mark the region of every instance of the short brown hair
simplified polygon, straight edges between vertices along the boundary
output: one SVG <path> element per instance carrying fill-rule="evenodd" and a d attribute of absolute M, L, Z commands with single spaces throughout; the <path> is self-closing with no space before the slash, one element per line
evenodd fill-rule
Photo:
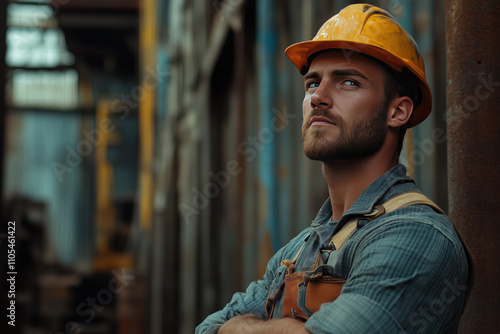
<path fill-rule="evenodd" d="M 413 101 L 413 111 L 418 106 L 421 100 L 421 94 L 418 85 L 418 81 L 409 70 L 405 69 L 401 72 L 396 71 L 385 64 L 376 59 L 374 60 L 379 62 L 384 68 L 386 73 L 385 84 L 385 100 L 388 106 L 389 102 L 396 97 L 403 96 L 407 96 Z M 405 123 L 400 129 L 398 144 L 398 155 L 402 151 L 405 134 L 406 134 L 407 126 Z"/>

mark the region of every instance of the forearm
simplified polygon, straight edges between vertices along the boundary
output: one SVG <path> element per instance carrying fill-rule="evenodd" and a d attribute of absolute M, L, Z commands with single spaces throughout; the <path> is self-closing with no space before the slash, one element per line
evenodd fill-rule
<path fill-rule="evenodd" d="M 303 322 L 290 318 L 274 319 L 263 321 L 259 317 L 250 314 L 248 315 L 243 315 L 232 318 L 219 329 L 219 334 L 230 334 L 234 333 L 251 334 L 277 334 L 284 333 L 288 334 L 291 333 L 306 334 L 310 333 L 305 328 Z"/>

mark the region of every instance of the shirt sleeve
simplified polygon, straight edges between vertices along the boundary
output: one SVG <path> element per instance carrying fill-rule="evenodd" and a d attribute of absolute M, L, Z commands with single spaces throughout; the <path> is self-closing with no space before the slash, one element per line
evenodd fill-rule
<path fill-rule="evenodd" d="M 410 221 L 381 224 L 367 233 L 362 233 L 356 239 L 356 235 L 344 245 L 343 254 L 336 265 L 339 270 L 346 272 L 347 281 L 338 299 L 332 303 L 323 304 L 318 312 L 312 315 L 306 323 L 306 328 L 313 333 L 449 333 L 456 332 L 462 306 L 467 279 L 467 265 L 463 247 L 453 231 L 440 230 L 431 224 Z"/>
<path fill-rule="evenodd" d="M 245 293 L 241 292 L 235 293 L 229 303 L 221 310 L 210 315 L 196 328 L 195 333 L 198 334 L 209 334 L 216 333 L 223 324 L 228 320 L 238 315 L 253 313 L 262 318 L 265 316 L 265 303 L 267 299 L 267 288 L 268 284 L 266 278 L 264 280 L 254 281 L 247 288 Z"/>
<path fill-rule="evenodd" d="M 216 333 L 223 324 L 228 320 L 238 315 L 249 314 L 254 314 L 262 319 L 266 319 L 266 314 L 265 307 L 271 286 L 276 279 L 276 274 L 281 264 L 282 259 L 289 258 L 296 253 L 302 244 L 304 238 L 311 230 L 307 229 L 300 234 L 277 252 L 271 259 L 268 264 L 263 279 L 250 283 L 245 292 L 238 292 L 234 294 L 231 300 L 223 309 L 208 316 L 196 329 L 195 334 L 209 334 Z"/>

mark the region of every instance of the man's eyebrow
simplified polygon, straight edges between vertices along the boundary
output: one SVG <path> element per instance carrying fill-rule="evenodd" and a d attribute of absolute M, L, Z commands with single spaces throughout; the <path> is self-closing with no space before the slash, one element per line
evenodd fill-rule
<path fill-rule="evenodd" d="M 369 80 L 365 75 L 357 70 L 353 69 L 344 69 L 340 70 L 335 70 L 330 74 L 333 76 L 346 76 L 344 75 L 358 76 L 366 80 Z"/>
<path fill-rule="evenodd" d="M 333 76 L 347 76 L 345 75 L 352 76 L 358 76 L 366 80 L 370 81 L 364 74 L 355 69 L 341 69 L 339 70 L 335 70 L 331 72 L 332 77 Z M 311 78 L 315 78 L 319 77 L 319 76 L 318 72 L 314 71 L 313 72 L 309 72 L 304 75 L 304 80 L 310 79 Z"/>
<path fill-rule="evenodd" d="M 313 72 L 309 72 L 304 75 L 303 79 L 306 80 L 311 78 L 315 78 L 319 77 L 319 76 L 318 72 L 314 71 Z"/>

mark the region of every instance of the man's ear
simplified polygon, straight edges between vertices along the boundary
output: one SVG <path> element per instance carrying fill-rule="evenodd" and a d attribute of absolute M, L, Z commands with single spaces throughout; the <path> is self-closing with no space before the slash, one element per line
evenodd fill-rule
<path fill-rule="evenodd" d="M 413 101 L 407 96 L 400 96 L 402 97 L 395 98 L 390 105 L 388 116 L 388 127 L 400 127 L 406 124 L 409 120 L 413 112 Z"/>

